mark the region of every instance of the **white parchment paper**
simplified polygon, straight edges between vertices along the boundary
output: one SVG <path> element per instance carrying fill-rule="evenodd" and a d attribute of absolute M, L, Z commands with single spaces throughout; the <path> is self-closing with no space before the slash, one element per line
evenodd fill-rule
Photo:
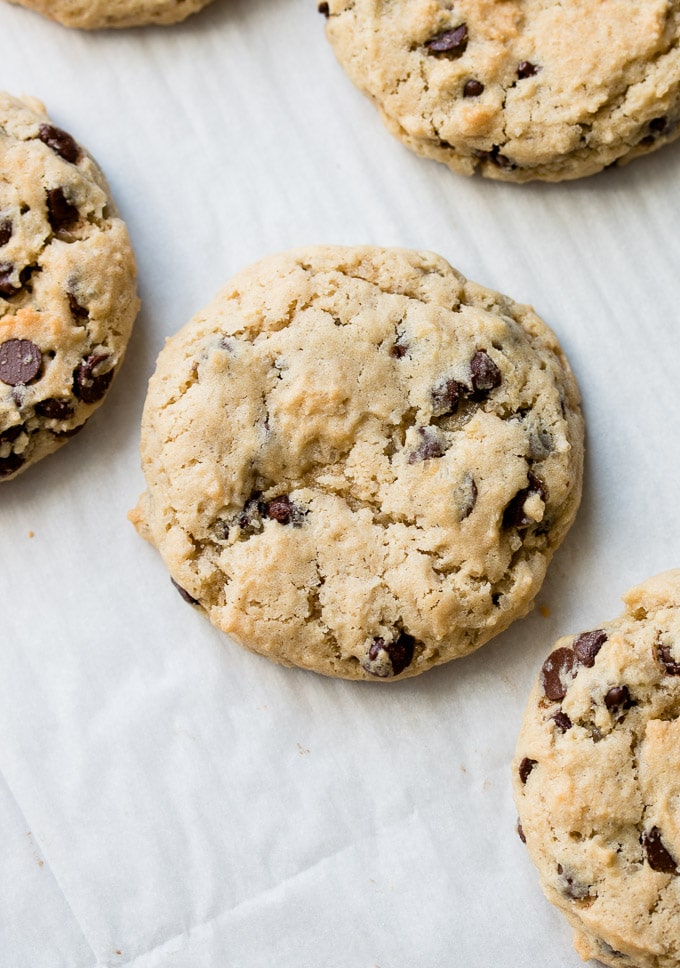
<path fill-rule="evenodd" d="M 124 366 L 105 404 L 81 435 L 23 476 L 0 487 L 0 964 L 9 968 L 523 968 L 576 968 L 569 928 L 540 894 L 536 875 L 516 834 L 508 768 L 529 687 L 554 639 L 619 614 L 619 595 L 632 584 L 680 562 L 678 338 L 680 146 L 576 184 L 517 186 L 464 179 L 407 151 L 385 132 L 373 108 L 347 81 L 325 40 L 314 0 L 220 0 L 177 27 L 86 34 L 67 30 L 23 9 L 0 3 L 0 89 L 41 97 L 55 122 L 85 144 L 103 166 L 137 251 L 143 306 Z M 581 385 L 588 430 L 585 495 L 577 523 L 553 563 L 535 613 L 469 658 L 393 686 L 338 682 L 275 666 L 234 646 L 180 600 L 157 554 L 139 539 L 125 518 L 143 486 L 138 457 L 139 422 L 148 378 L 163 341 L 209 300 L 236 270 L 270 252 L 315 242 L 398 245 L 436 250 L 472 279 L 534 305 L 561 338 Z"/>

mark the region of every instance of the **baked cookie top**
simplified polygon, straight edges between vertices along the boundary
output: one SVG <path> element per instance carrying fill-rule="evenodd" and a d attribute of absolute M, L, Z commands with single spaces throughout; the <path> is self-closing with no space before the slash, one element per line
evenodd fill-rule
<path fill-rule="evenodd" d="M 680 103 L 680 0 L 497 0 L 329 0 L 318 7 L 327 17 L 327 34 L 338 59 L 356 85 L 376 103 L 390 131 L 418 153 L 445 163 L 457 172 L 519 182 L 535 179 L 554 181 L 592 174 L 611 164 L 648 152 L 677 137 Z"/>
<path fill-rule="evenodd" d="M 89 0 L 85 3 L 80 0 L 9 0 L 12 2 L 33 10 L 68 27 L 86 29 L 135 27 L 150 24 L 167 25 L 181 21 L 206 6 L 212 0 Z"/>
<path fill-rule="evenodd" d="M 680 963 L 680 574 L 678 569 L 649 580 L 624 595 L 625 612 L 618 618 L 590 631 L 560 639 L 544 664 L 527 706 L 512 774 L 522 833 L 548 899 L 561 909 L 575 929 L 575 946 L 583 958 L 595 958 L 607 965 L 643 968 L 670 968 Z"/>
<path fill-rule="evenodd" d="M 90 156 L 69 134 L 52 124 L 39 101 L 15 98 L 0 92 L 0 394 L 0 481 L 9 479 L 55 449 L 77 432 L 102 401 L 122 358 L 138 307 L 135 260 L 125 225 L 117 215 L 104 176 Z"/>
<path fill-rule="evenodd" d="M 214 624 L 248 647 L 279 662 L 352 679 L 406 677 L 473 650 L 529 610 L 553 552 L 571 524 L 580 499 L 583 431 L 576 383 L 554 335 L 530 308 L 469 282 L 435 254 L 395 249 L 320 246 L 270 257 L 238 274 L 204 310 L 165 345 L 150 385 L 143 418 L 142 455 L 147 488 L 131 517 L 143 535 L 158 547 L 177 585 L 207 612 Z"/>

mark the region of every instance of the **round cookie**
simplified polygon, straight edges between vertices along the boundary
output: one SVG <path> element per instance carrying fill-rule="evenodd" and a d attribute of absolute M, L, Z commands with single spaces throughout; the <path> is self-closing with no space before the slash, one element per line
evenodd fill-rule
<path fill-rule="evenodd" d="M 89 0 L 85 2 L 81 0 L 11 0 L 9 1 L 31 9 L 68 27 L 84 29 L 121 28 L 140 26 L 151 24 L 162 25 L 174 24 L 183 20 L 205 7 L 212 0 Z"/>
<path fill-rule="evenodd" d="M 329 0 L 317 6 L 327 18 L 327 35 L 340 62 L 356 85 L 375 102 L 389 130 L 413 151 L 444 163 L 457 172 L 516 182 L 538 179 L 554 181 L 590 175 L 611 164 L 632 159 L 676 138 L 680 131 L 680 0 L 563 0 L 389 0 Z"/>
<path fill-rule="evenodd" d="M 549 900 L 562 910 L 575 930 L 575 946 L 580 955 L 617 968 L 671 968 L 680 962 L 680 618 L 680 569 L 654 577 L 624 595 L 625 613 L 597 629 L 560 639 L 547 659 L 528 702 L 512 772 L 522 837 L 540 874 L 541 884 Z"/>
<path fill-rule="evenodd" d="M 101 403 L 120 364 L 138 307 L 135 260 L 125 225 L 117 216 L 104 176 L 90 156 L 71 136 L 51 123 L 39 101 L 0 94 L 0 300 L 0 480 L 8 480 L 66 442 L 78 430 Z"/>
<path fill-rule="evenodd" d="M 320 246 L 270 257 L 238 274 L 219 295 L 164 346 L 150 385 L 143 418 L 142 455 L 147 488 L 131 518 L 138 528 L 160 551 L 175 583 L 223 630 L 248 647 L 276 661 L 350 679 L 408 677 L 473 650 L 529 610 L 552 554 L 571 524 L 580 499 L 583 431 L 576 383 L 554 335 L 530 308 L 469 282 L 435 254 L 395 249 Z"/>

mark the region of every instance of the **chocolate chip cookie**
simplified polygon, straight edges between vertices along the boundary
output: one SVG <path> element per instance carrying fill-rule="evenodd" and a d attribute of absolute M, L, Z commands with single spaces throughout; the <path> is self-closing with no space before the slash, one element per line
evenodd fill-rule
<path fill-rule="evenodd" d="M 530 698 L 519 739 L 513 772 L 521 835 L 538 870 L 547 899 L 561 909 L 575 930 L 575 948 L 584 959 L 595 958 L 607 965 L 643 968 L 669 968 L 680 962 L 680 569 L 650 579 L 624 595 L 625 613 L 595 629 L 561 639 L 546 660 Z"/>
<path fill-rule="evenodd" d="M 8 0 L 31 9 L 68 27 L 84 29 L 115 28 L 133 27 L 151 24 L 166 25 L 176 23 L 205 7 L 212 0 L 89 0 L 85 3 L 80 0 Z"/>
<path fill-rule="evenodd" d="M 389 130 L 416 153 L 441 161 L 457 172 L 517 182 L 539 179 L 554 181 L 590 175 L 613 163 L 627 161 L 673 140 L 680 132 L 680 0 L 563 0 L 391 0 L 390 4 L 367 0 L 329 0 L 317 6 L 327 18 L 327 34 L 338 59 L 356 85 L 375 102 Z"/>
<path fill-rule="evenodd" d="M 573 520 L 580 499 L 583 433 L 576 383 L 554 335 L 530 308 L 469 282 L 435 254 L 395 249 L 320 246 L 268 258 L 238 274 L 204 310 L 164 346 L 151 382 L 143 416 L 142 457 L 147 488 L 130 518 L 159 550 L 184 598 L 205 610 L 212 622 L 244 645 L 276 661 L 350 679 L 382 680 L 410 676 L 475 649 L 529 610 L 550 559 Z"/>
<path fill-rule="evenodd" d="M 135 261 L 125 224 L 117 216 L 104 176 L 82 146 L 48 119 L 41 104 L 33 99 L 17 99 L 0 92 L 0 358 L 0 480 L 8 480 L 66 442 L 78 430 L 101 403 L 120 364 L 138 307 Z"/>

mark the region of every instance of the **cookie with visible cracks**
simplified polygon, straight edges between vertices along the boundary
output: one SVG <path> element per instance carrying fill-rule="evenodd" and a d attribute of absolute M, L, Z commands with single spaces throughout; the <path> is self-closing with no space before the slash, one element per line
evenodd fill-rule
<path fill-rule="evenodd" d="M 319 246 L 270 257 L 240 273 L 163 348 L 150 386 L 143 417 L 142 458 L 147 487 L 131 517 L 141 533 L 158 548 L 176 584 L 222 629 L 244 645 L 276 661 L 335 676 L 384 682 L 411 676 L 477 648 L 530 609 L 550 559 L 574 519 L 581 492 L 583 428 L 576 382 L 554 335 L 531 309 L 468 281 L 434 253 L 371 247 Z"/>

